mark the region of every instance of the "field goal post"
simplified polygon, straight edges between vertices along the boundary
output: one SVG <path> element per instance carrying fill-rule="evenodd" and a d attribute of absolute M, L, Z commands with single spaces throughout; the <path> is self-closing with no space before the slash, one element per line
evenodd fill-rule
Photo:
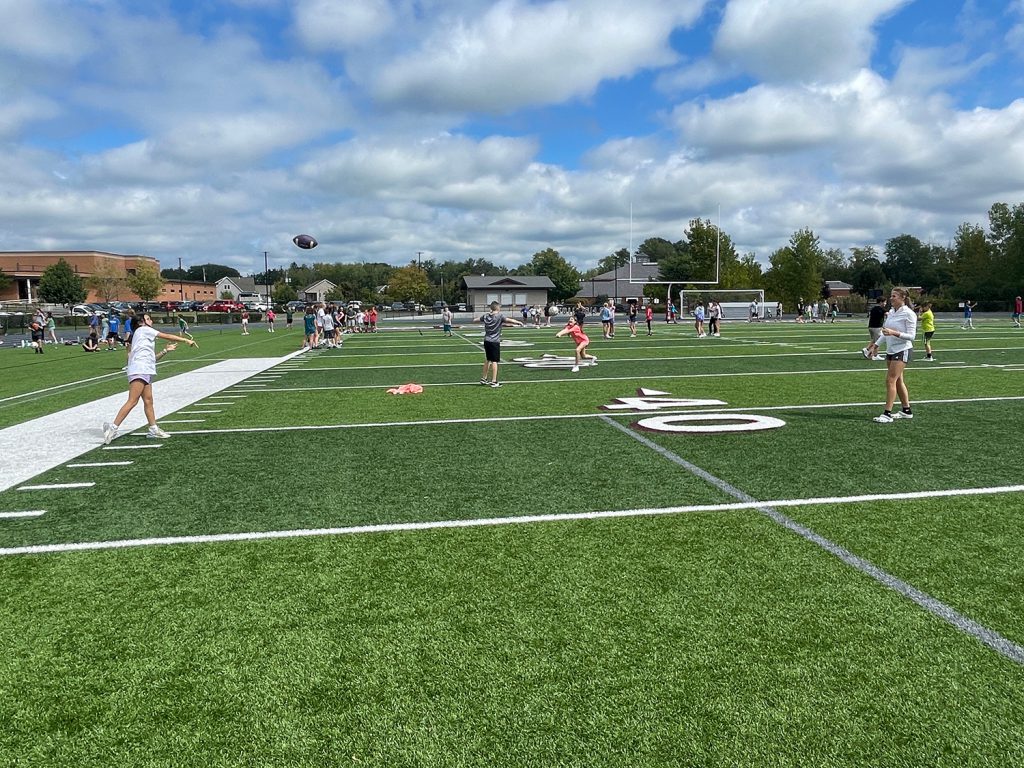
<path fill-rule="evenodd" d="M 703 289 L 681 288 L 679 294 L 679 306 L 680 314 L 690 314 L 698 301 L 706 303 L 711 299 L 717 300 L 722 308 L 722 318 L 729 320 L 746 320 L 750 318 L 750 302 L 757 300 L 757 320 L 774 319 L 774 305 L 766 308 L 765 295 L 764 289 Z"/>

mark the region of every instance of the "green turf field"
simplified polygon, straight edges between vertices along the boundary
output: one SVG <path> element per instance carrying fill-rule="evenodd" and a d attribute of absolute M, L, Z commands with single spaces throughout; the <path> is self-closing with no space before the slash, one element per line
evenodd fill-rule
<path fill-rule="evenodd" d="M 696 339 L 690 326 L 657 324 L 653 337 L 601 339 L 600 327 L 588 326 L 598 364 L 575 373 L 544 365 L 543 354 L 570 355 L 573 346 L 550 328 L 506 329 L 500 389 L 480 386 L 480 329 L 464 326 L 451 339 L 426 326 L 347 336 L 343 349 L 310 351 L 160 420 L 172 437 L 155 448 L 140 434 L 121 435 L 107 451 L 97 439 L 75 461 L 42 470 L 29 484 L 94 483 L 86 488 L 0 491 L 0 766 L 1007 766 L 1024 764 L 1024 487 L 1024 337 L 1007 322 L 983 322 L 971 333 L 943 323 L 935 337 L 936 362 L 915 361 L 906 372 L 916 418 L 887 425 L 873 423 L 884 395 L 884 364 L 860 357 L 867 333 L 860 319 L 832 325 L 726 323 L 723 338 Z M 124 354 L 49 347 L 46 355 L 0 349 L 0 429 L 124 391 Z M 252 335 L 196 329 L 200 350 L 177 349 L 159 369 L 163 381 L 224 359 L 284 357 L 299 348 L 301 330 L 268 335 L 256 326 Z M 410 381 L 425 386 L 421 395 L 394 396 L 385 390 Z M 5 463 L 19 459 L 0 431 Z M 773 428 L 727 432 L 750 423 Z"/>

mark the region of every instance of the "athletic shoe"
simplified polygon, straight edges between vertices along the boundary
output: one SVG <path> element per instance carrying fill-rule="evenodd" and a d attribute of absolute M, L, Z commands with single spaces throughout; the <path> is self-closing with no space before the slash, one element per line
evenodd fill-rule
<path fill-rule="evenodd" d="M 867 359 L 872 359 L 872 357 L 867 347 L 861 349 L 861 353 L 864 358 Z"/>
<path fill-rule="evenodd" d="M 875 355 L 875 356 L 871 358 L 871 360 L 876 361 L 883 361 L 886 359 L 885 356 L 879 355 Z"/>
<path fill-rule="evenodd" d="M 156 425 L 150 427 L 147 433 L 147 438 L 155 438 L 166 439 L 170 437 L 170 434 L 164 431 Z"/>
<path fill-rule="evenodd" d="M 579 366 L 573 366 L 571 370 L 572 373 L 578 373 L 580 369 Z"/>
<path fill-rule="evenodd" d="M 716 337 L 720 337 L 720 333 L 714 333 L 713 336 Z"/>
<path fill-rule="evenodd" d="M 934 356 L 929 355 L 924 358 L 925 361 L 935 361 L 935 360 Z"/>
<path fill-rule="evenodd" d="M 884 413 L 876 417 L 874 417 L 873 421 L 879 423 L 886 423 L 884 424 L 892 423 L 894 420 L 893 416 L 888 414 Z"/>
<path fill-rule="evenodd" d="M 498 388 L 502 386 L 499 382 L 495 381 L 492 381 L 489 386 L 492 388 Z"/>
<path fill-rule="evenodd" d="M 108 444 L 117 436 L 118 427 L 111 423 L 104 422 L 102 426 L 103 443 Z"/>
<path fill-rule="evenodd" d="M 484 378 L 480 378 L 480 384 L 483 385 L 487 385 L 490 383 L 488 379 Z"/>
<path fill-rule="evenodd" d="M 913 419 L 913 413 L 907 412 L 900 410 L 902 411 L 897 411 L 892 414 L 892 419 Z"/>

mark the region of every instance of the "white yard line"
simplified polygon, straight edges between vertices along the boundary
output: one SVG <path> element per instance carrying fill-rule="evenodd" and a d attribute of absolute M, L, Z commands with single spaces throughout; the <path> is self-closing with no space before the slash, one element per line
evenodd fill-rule
<path fill-rule="evenodd" d="M 794 507 L 867 503 L 875 501 L 893 501 L 951 497 L 1024 493 L 1024 485 L 981 488 L 949 489 L 904 493 L 869 494 L 841 497 L 821 497 L 764 501 L 746 501 L 726 503 L 568 513 L 385 524 L 309 529 L 299 529 L 179 536 L 20 546 L 0 549 L 0 556 L 57 553 L 186 544 L 197 544 L 398 532 L 533 524 L 572 521 L 644 517 L 706 512 L 729 512 L 761 509 L 767 507 Z"/>
<path fill-rule="evenodd" d="M 176 430 L 173 435 L 198 435 L 248 433 L 270 433 L 354 429 L 388 428 L 414 426 L 442 426 L 447 425 L 575 420 L 600 418 L 610 415 L 620 418 L 627 417 L 638 418 L 650 416 L 651 412 L 632 411 L 610 414 L 606 412 L 573 414 L 554 414 L 527 416 L 483 417 L 386 422 L 346 423 L 307 425 L 223 428 L 203 430 Z M 662 416 L 715 413 L 816 410 L 843 408 L 878 408 L 880 401 L 828 403 L 763 406 L 717 406 L 709 409 L 661 410 L 656 413 Z M 913 402 L 914 408 L 927 404 L 946 404 L 1017 401 L 1024 400 L 1024 396 L 999 396 L 993 397 L 918 400 Z"/>
<path fill-rule="evenodd" d="M 133 465 L 134 461 L 111 461 L 109 462 L 72 463 L 65 465 L 69 468 L 85 468 L 102 467 L 125 466 Z"/>
<path fill-rule="evenodd" d="M 126 393 L 120 393 L 0 430 L 0 456 L 18 456 L 19 460 L 0 474 L 0 491 L 12 488 L 44 472 L 68 462 L 101 445 L 100 427 L 102 423 L 111 419 L 125 401 Z M 157 378 L 153 385 L 155 406 L 158 419 L 214 395 L 218 395 L 224 389 L 270 368 L 300 353 L 296 352 L 282 358 L 251 358 L 224 361 L 164 379 Z M 145 425 L 146 421 L 140 404 L 122 425 L 121 434 L 127 434 Z"/>
<path fill-rule="evenodd" d="M 22 491 L 57 490 L 87 488 L 95 486 L 95 482 L 79 482 L 75 483 L 42 484 L 20 486 L 15 490 Z"/>
<path fill-rule="evenodd" d="M 46 510 L 32 510 L 28 511 L 0 512 L 0 519 L 14 519 L 35 517 L 39 517 L 45 514 Z"/>

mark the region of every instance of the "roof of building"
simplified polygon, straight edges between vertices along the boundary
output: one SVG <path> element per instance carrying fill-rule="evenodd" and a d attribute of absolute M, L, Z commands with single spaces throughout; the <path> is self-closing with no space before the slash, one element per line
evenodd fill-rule
<path fill-rule="evenodd" d="M 542 289 L 554 288 L 554 284 L 548 276 L 521 276 L 515 275 L 481 276 L 470 275 L 462 278 L 468 290 L 506 287 L 511 288 Z"/>

